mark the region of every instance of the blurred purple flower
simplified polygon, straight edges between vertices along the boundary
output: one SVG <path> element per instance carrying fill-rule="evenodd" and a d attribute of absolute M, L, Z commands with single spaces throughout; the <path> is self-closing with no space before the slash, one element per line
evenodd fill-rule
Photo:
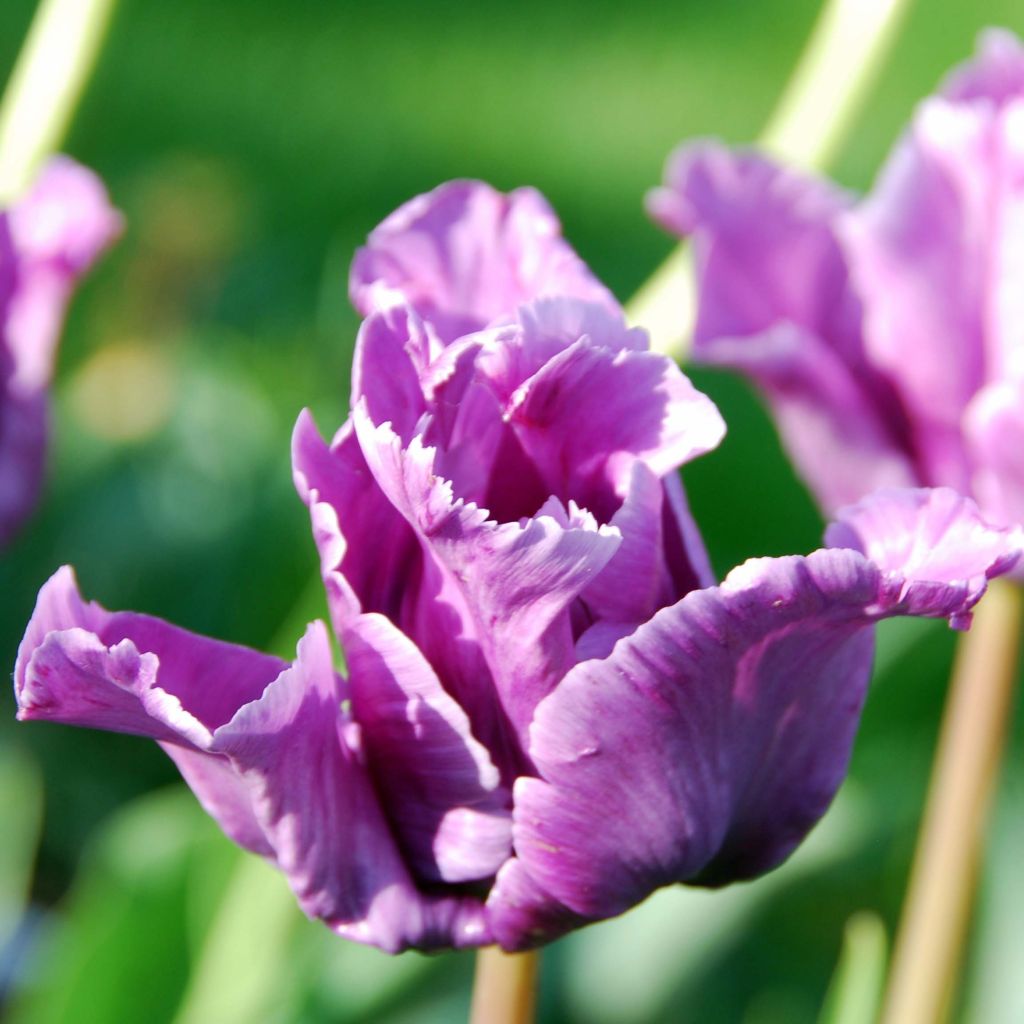
<path fill-rule="evenodd" d="M 989 577 L 1009 568 L 1020 554 L 1020 538 L 985 527 L 971 503 L 948 491 L 889 491 L 842 514 L 825 548 L 805 557 L 752 560 L 715 585 L 676 470 L 719 442 L 724 428 L 716 409 L 668 359 L 647 351 L 644 332 L 626 328 L 613 301 L 561 239 L 552 212 L 530 191 L 504 198 L 481 184 L 457 183 L 415 200 L 387 221 L 356 260 L 353 290 L 366 317 L 356 347 L 351 417 L 328 445 L 304 412 L 294 434 L 295 480 L 311 515 L 333 627 L 346 654 L 347 679 L 335 672 L 326 626 L 311 625 L 293 664 L 190 634 L 145 615 L 108 612 L 79 598 L 71 571 L 63 568 L 43 589 L 19 653 L 15 682 L 21 716 L 136 733 L 159 740 L 207 809 L 236 842 L 273 860 L 287 876 L 303 909 L 343 935 L 389 949 L 490 944 L 521 949 L 629 908 L 659 886 L 682 881 L 716 885 L 760 874 L 784 860 L 824 811 L 843 777 L 870 670 L 875 621 L 895 614 L 942 616 L 964 626 Z M 527 202 L 529 231 L 510 212 Z M 454 322 L 476 331 L 451 338 Z M 369 268 L 388 268 L 386 287 Z"/>
<path fill-rule="evenodd" d="M 48 388 L 66 305 L 76 281 L 121 230 L 121 216 L 110 207 L 104 186 L 94 174 L 66 157 L 55 158 L 45 167 L 28 193 L 11 207 L 0 212 L 0 546 L 7 542 L 35 504 L 42 481 L 48 428 Z"/>
<path fill-rule="evenodd" d="M 982 35 L 977 56 L 947 79 L 937 95 L 922 103 L 868 198 L 858 203 L 826 181 L 779 166 L 760 154 L 704 143 L 681 147 L 669 161 L 665 186 L 651 194 L 649 206 L 656 219 L 675 233 L 693 236 L 697 259 L 699 304 L 694 343 L 694 359 L 739 369 L 754 380 L 770 402 L 791 457 L 827 512 L 881 485 L 947 485 L 976 498 L 988 520 L 1005 525 L 1024 523 L 1024 119 L 1024 47 L 1011 33 L 994 29 Z"/>

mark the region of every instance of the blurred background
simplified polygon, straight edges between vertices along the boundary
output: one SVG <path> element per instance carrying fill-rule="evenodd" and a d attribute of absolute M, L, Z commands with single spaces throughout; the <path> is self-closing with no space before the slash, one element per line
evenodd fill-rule
<path fill-rule="evenodd" d="M 695 135 L 749 142 L 762 128 L 817 14 L 816 0 L 674 0 L 636 6 L 600 0 L 522 0 L 515 4 L 323 0 L 122 0 L 65 148 L 101 174 L 127 219 L 127 233 L 78 292 L 59 354 L 49 483 L 38 514 L 0 559 L 0 663 L 10 667 L 39 586 L 60 563 L 75 564 L 84 593 L 110 607 L 144 610 L 206 634 L 290 655 L 307 619 L 324 613 L 307 516 L 290 483 L 289 434 L 300 408 L 310 406 L 327 434 L 344 419 L 356 319 L 347 302 L 347 269 L 354 249 L 379 220 L 407 198 L 452 177 L 481 177 L 504 189 L 532 183 L 549 196 L 574 247 L 624 301 L 672 248 L 640 206 L 674 143 Z M 443 1022 L 465 1018 L 473 959 L 466 955 L 388 957 L 341 941 L 300 916 L 282 879 L 233 848 L 198 808 L 155 743 L 52 726 L 15 725 L 13 697 L 1 693 L 0 717 L 0 1016 L 17 1024 Z M 818 1021 L 848 918 L 862 910 L 878 915 L 891 937 L 905 881 L 954 639 L 944 625 L 892 623 L 881 633 L 878 669 L 847 786 L 812 840 L 770 878 L 720 893 L 665 891 L 632 913 L 559 942 L 544 954 L 540 1018 L 546 1022 L 795 1024 Z M 730 431 L 722 447 L 686 470 L 690 496 L 719 573 L 749 556 L 809 551 L 818 545 L 823 524 L 781 454 L 766 416 L 743 385 L 720 374 L 693 373 L 723 409 Z M 912 109 L 988 23 L 1024 30 L 1024 14 L 1016 0 L 918 0 L 834 170 L 842 184 L 864 190 Z M 1018 714 L 1001 791 L 957 1020 L 997 1023 L 1024 1020 L 1019 950 L 1024 939 L 1024 754 Z M 6 78 L 34 11 L 31 0 L 0 4 L 0 70 Z"/>

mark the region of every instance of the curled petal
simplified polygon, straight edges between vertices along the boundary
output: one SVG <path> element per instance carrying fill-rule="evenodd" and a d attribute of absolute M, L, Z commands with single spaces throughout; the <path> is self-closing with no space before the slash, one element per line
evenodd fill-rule
<path fill-rule="evenodd" d="M 826 538 L 834 547 L 803 558 L 756 559 L 732 571 L 722 585 L 689 594 L 618 642 L 606 659 L 580 662 L 536 709 L 528 751 L 540 777 L 519 779 L 514 790 L 514 843 L 517 855 L 535 883 L 570 910 L 593 919 L 619 913 L 661 885 L 685 880 L 714 885 L 759 874 L 783 860 L 826 809 L 844 774 L 870 672 L 875 620 L 894 615 L 944 616 L 960 626 L 990 577 L 1009 570 L 1021 553 L 1021 534 L 985 527 L 972 503 L 948 490 L 884 492 L 845 512 Z"/>
<path fill-rule="evenodd" d="M 393 952 L 410 946 L 457 945 L 488 941 L 481 908 L 456 897 L 428 899 L 416 891 L 392 836 L 369 777 L 359 727 L 342 711 L 342 685 L 334 670 L 326 631 L 321 623 L 313 623 L 300 643 L 296 662 L 216 734 L 211 749 L 227 757 L 248 785 L 255 815 L 303 910 L 346 936 Z"/>
<path fill-rule="evenodd" d="M 42 589 L 21 645 L 15 671 L 15 688 L 21 718 L 49 720 L 146 735 L 196 746 L 207 745 L 212 731 L 229 720 L 239 707 L 256 698 L 286 665 L 278 659 L 245 648 L 196 635 L 151 617 L 132 613 L 111 613 L 94 603 L 86 603 L 79 596 L 72 571 L 66 567 L 57 572 Z"/>
<path fill-rule="evenodd" d="M 491 940 L 480 903 L 469 898 L 421 896 L 408 875 L 366 769 L 358 727 L 343 713 L 341 683 L 333 668 L 326 630 L 319 622 L 310 627 L 290 668 L 274 658 L 193 635 L 154 619 L 129 613 L 111 613 L 79 597 L 70 569 L 63 569 L 44 587 L 20 650 L 15 682 L 21 716 L 142 734 L 162 742 L 205 807 L 235 841 L 270 858 L 284 871 L 303 908 L 345 935 L 393 951 L 412 946 L 481 944 Z"/>
<path fill-rule="evenodd" d="M 700 878 L 717 883 L 758 873 L 781 861 L 824 811 L 843 777 L 870 669 L 872 637 L 863 609 L 877 597 L 878 572 L 857 553 L 836 551 L 799 558 L 757 560 L 733 572 L 722 586 L 692 593 L 619 642 L 606 660 L 580 663 L 539 706 L 531 730 L 530 752 L 541 778 L 519 780 L 515 789 L 514 838 L 517 855 L 537 884 L 570 909 L 592 919 L 619 913 L 661 885 Z"/>
<path fill-rule="evenodd" d="M 375 426 L 359 406 L 353 413 L 361 446 L 380 486 L 417 532 L 424 548 L 443 571 L 452 602 L 462 604 L 461 616 L 468 618 L 492 673 L 503 706 L 516 727 L 523 731 L 538 700 L 550 689 L 573 662 L 573 645 L 568 612 L 569 605 L 606 565 L 621 543 L 618 531 L 605 527 L 565 527 L 548 514 L 504 525 L 488 520 L 486 511 L 453 498 L 451 485 L 434 473 L 434 450 L 423 447 L 416 437 L 406 450 L 387 424 Z"/>
<path fill-rule="evenodd" d="M 95 635 L 81 629 L 73 628 L 48 635 L 34 651 L 23 672 L 24 684 L 18 692 L 19 720 L 44 720 L 146 736 L 164 740 L 179 739 L 179 731 L 201 743 L 209 737 L 198 722 L 183 719 L 170 726 L 156 708 L 146 706 L 146 699 L 154 688 L 157 666 L 153 655 L 141 654 L 130 641 L 123 641 L 108 648 Z"/>
<path fill-rule="evenodd" d="M 80 597 L 71 568 L 63 567 L 43 587 L 20 647 L 14 678 L 20 719 L 57 721 L 69 724 L 144 735 L 159 740 L 203 805 L 233 840 L 264 856 L 272 852 L 263 832 L 256 822 L 247 789 L 226 758 L 206 752 L 217 724 L 230 718 L 240 704 L 256 696 L 286 667 L 284 663 L 256 652 L 196 636 L 145 616 L 110 612 Z"/>
<path fill-rule="evenodd" d="M 529 455 L 539 468 L 550 490 L 565 500 L 574 497 L 601 515 L 612 510 L 600 507 L 601 483 L 621 500 L 629 487 L 629 476 L 633 459 L 641 460 L 659 477 L 717 446 L 725 432 L 724 422 L 711 400 L 695 389 L 672 361 L 652 352 L 594 347 L 584 338 L 558 354 L 513 393 L 506 414 Z"/>
<path fill-rule="evenodd" d="M 974 503 L 948 488 L 878 491 L 858 504 L 841 510 L 824 537 L 829 547 L 847 547 L 862 552 L 885 574 L 879 609 L 880 614 L 907 614 L 950 618 L 952 626 L 965 629 L 970 621 L 970 610 L 984 594 L 989 579 L 1009 571 L 1017 563 L 1024 548 L 1024 533 L 1019 529 L 995 529 L 985 522 Z"/>

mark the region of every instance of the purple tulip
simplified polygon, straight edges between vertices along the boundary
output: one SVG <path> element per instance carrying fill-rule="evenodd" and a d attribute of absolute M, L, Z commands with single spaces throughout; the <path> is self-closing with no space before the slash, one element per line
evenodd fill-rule
<path fill-rule="evenodd" d="M 881 485 L 947 485 L 976 498 L 988 520 L 1005 525 L 1024 523 L 1024 141 L 1024 47 L 1007 31 L 984 33 L 975 59 L 949 76 L 938 95 L 923 102 L 869 196 L 858 203 L 826 181 L 778 166 L 762 155 L 706 143 L 681 147 L 669 161 L 665 186 L 650 196 L 650 210 L 663 225 L 681 235 L 693 235 L 697 261 L 699 306 L 694 341 L 695 359 L 738 369 L 752 378 L 767 397 L 794 462 L 828 513 Z"/>
<path fill-rule="evenodd" d="M 292 664 L 188 633 L 142 614 L 112 613 L 80 599 L 71 570 L 63 569 L 44 587 L 20 650 L 14 682 L 21 716 L 135 733 L 157 739 L 230 838 L 280 866 L 304 910 L 345 936 L 390 950 L 499 943 L 509 950 L 537 945 L 577 926 L 620 913 L 660 886 L 685 881 L 713 886 L 759 874 L 782 862 L 824 812 L 843 778 L 870 671 L 875 621 L 894 615 L 938 616 L 964 627 L 989 578 L 1010 568 L 1021 552 L 1021 536 L 986 527 L 971 503 L 948 490 L 888 491 L 841 514 L 823 549 L 805 557 L 752 560 L 715 585 L 676 470 L 718 443 L 725 428 L 715 408 L 668 359 L 647 351 L 644 332 L 625 328 L 618 309 L 560 237 L 554 216 L 533 192 L 502 197 L 483 185 L 460 183 L 415 200 L 388 220 L 355 261 L 353 291 L 367 317 L 358 336 L 351 416 L 328 445 L 304 412 L 294 434 L 295 480 L 310 511 L 333 627 L 345 653 L 346 674 L 335 671 L 327 627 L 311 625 Z M 476 330 L 451 338 L 453 322 Z"/>
<path fill-rule="evenodd" d="M 46 166 L 29 192 L 14 205 L 0 213 L 0 547 L 8 541 L 36 503 L 43 476 L 48 426 L 48 391 L 63 314 L 76 281 L 121 230 L 121 216 L 110 207 L 104 186 L 94 174 L 67 158 L 57 157 Z"/>

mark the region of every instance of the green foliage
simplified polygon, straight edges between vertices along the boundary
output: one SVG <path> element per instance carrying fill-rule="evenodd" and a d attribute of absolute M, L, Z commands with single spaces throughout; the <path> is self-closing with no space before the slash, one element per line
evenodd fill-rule
<path fill-rule="evenodd" d="M 0 846 L 0 957 L 5 949 L 11 950 L 27 904 L 42 818 L 43 804 L 42 787 L 38 769 L 25 751 L 14 746 L 0 751 L 0 820 L 3 824 L 4 838 Z M 0 987 L 4 981 L 9 968 L 0 965 Z"/>
<path fill-rule="evenodd" d="M 193 941 L 207 929 L 211 911 L 209 896 L 221 888 L 236 853 L 224 843 L 215 826 L 205 818 L 189 794 L 177 787 L 141 798 L 109 822 L 84 853 L 74 885 L 60 918 L 51 922 L 37 944 L 37 969 L 30 973 L 30 984 L 19 993 L 8 1018 L 15 1024 L 97 1024 L 126 1020 L 170 1021 L 188 976 Z"/>
<path fill-rule="evenodd" d="M 828 991 L 826 1002 L 820 1018 L 820 1024 L 874 1024 L 880 1006 L 886 972 L 887 940 L 884 925 L 876 915 L 860 912 L 847 921 L 839 962 Z"/>

